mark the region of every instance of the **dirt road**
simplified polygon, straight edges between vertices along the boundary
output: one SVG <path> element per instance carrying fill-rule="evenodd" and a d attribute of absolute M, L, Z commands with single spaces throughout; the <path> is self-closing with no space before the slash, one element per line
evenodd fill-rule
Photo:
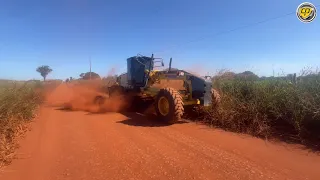
<path fill-rule="evenodd" d="M 17 159 L 10 165 L 0 171 L 0 180 L 58 180 L 62 179 L 71 180 L 78 180 L 135 179 L 139 180 L 146 179 L 254 179 L 320 179 L 320 157 L 305 150 L 289 148 L 278 144 L 267 143 L 262 140 L 212 129 L 189 122 L 183 122 L 169 126 L 147 118 L 141 115 L 133 113 L 124 114 L 116 113 L 94 114 L 86 112 L 60 110 L 54 107 L 43 107 L 40 112 L 39 117 L 32 125 L 32 130 L 27 133 L 26 138 L 22 140 Z"/>

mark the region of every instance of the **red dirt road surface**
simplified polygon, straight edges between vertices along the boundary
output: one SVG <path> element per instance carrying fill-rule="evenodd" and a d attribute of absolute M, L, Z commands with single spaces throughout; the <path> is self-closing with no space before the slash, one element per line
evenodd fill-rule
<path fill-rule="evenodd" d="M 320 157 L 313 153 L 291 146 L 267 143 L 262 140 L 241 135 L 226 132 L 189 122 L 183 122 L 169 126 L 135 113 L 119 113 L 113 112 L 98 114 L 82 111 L 70 111 L 60 110 L 56 107 L 44 106 L 40 111 L 39 116 L 32 125 L 32 129 L 20 143 L 21 147 L 17 151 L 17 157 L 12 164 L 0 170 L 0 180 L 84 180 L 135 179 L 139 180 L 150 179 L 206 179 L 210 180 L 217 179 L 242 179 L 246 180 L 279 179 L 301 179 L 320 180 Z M 72 96 L 66 85 L 61 85 L 53 93 L 49 102 L 53 103 L 62 103 Z"/>

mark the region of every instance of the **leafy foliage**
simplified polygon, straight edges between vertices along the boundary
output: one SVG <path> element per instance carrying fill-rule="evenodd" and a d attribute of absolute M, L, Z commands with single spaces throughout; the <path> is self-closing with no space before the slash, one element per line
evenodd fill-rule
<path fill-rule="evenodd" d="M 86 72 L 88 73 L 81 73 L 79 76 L 84 80 L 89 80 L 90 78 L 93 79 L 101 79 L 99 75 L 97 73 L 93 72 L 89 73 L 91 72 Z M 90 76 L 91 74 L 91 78 Z"/>
<path fill-rule="evenodd" d="M 42 65 L 44 66 L 40 66 L 35 70 L 40 73 L 44 80 L 45 81 L 48 74 L 52 72 L 52 69 L 47 65 Z"/>

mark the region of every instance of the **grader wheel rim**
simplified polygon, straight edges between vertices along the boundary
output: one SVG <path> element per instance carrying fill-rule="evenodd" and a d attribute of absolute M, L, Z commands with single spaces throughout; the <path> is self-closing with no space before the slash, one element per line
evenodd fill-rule
<path fill-rule="evenodd" d="M 169 114 L 169 100 L 165 97 L 160 97 L 159 101 L 158 102 L 158 108 L 161 115 L 165 116 Z"/>

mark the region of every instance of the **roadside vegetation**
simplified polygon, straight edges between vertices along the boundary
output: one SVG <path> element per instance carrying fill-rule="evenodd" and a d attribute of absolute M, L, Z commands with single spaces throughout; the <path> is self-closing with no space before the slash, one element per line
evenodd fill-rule
<path fill-rule="evenodd" d="M 0 146 L 0 167 L 10 162 L 14 155 L 14 151 L 17 146 L 16 139 L 19 135 L 23 134 L 26 129 L 26 123 L 33 119 L 35 115 L 35 112 L 42 99 L 40 94 L 36 90 L 36 88 L 40 88 L 41 85 L 40 82 L 2 82 L 2 86 L 0 88 Z"/>
<path fill-rule="evenodd" d="M 200 118 L 211 125 L 231 131 L 250 134 L 255 136 L 267 138 L 271 137 L 280 139 L 288 142 L 301 143 L 310 145 L 314 148 L 319 148 L 320 136 L 320 72 L 308 70 L 303 70 L 298 77 L 294 74 L 285 75 L 276 77 L 259 77 L 249 71 L 237 74 L 230 72 L 220 72 L 213 80 L 213 87 L 219 92 L 221 100 L 219 104 L 214 104 L 212 108 L 208 109 L 201 109 Z"/>
<path fill-rule="evenodd" d="M 9 164 L 14 156 L 14 152 L 18 145 L 17 141 L 18 137 L 24 133 L 27 129 L 27 125 L 36 115 L 37 110 L 39 106 L 44 100 L 44 92 L 58 85 L 62 81 L 52 80 L 43 82 L 38 80 L 21 81 L 5 80 L 0 80 L 0 168 L 4 165 Z M 36 69 L 44 79 L 52 71 L 49 66 L 42 66 Z"/>

